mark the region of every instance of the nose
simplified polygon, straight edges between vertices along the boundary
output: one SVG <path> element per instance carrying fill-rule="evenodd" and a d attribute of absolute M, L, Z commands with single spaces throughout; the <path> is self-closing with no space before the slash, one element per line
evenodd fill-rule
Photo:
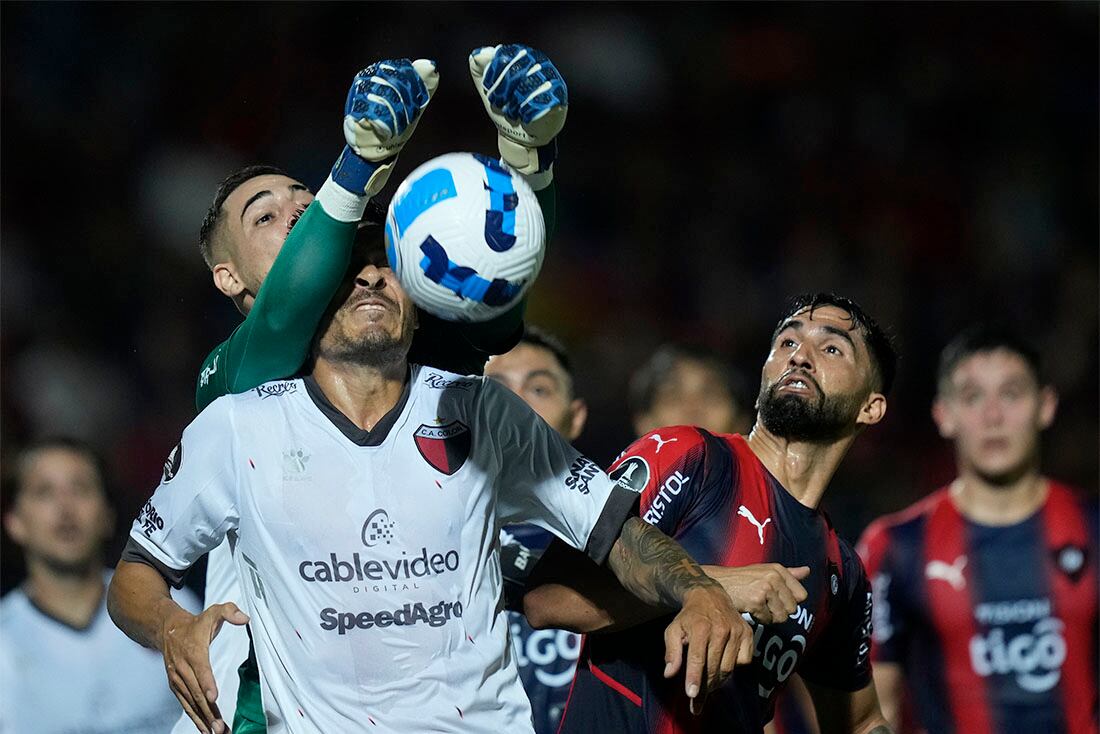
<path fill-rule="evenodd" d="M 788 362 L 790 367 L 803 369 L 809 371 L 813 371 L 814 365 L 812 359 L 812 351 L 806 343 L 800 343 L 796 349 L 790 354 Z"/>
<path fill-rule="evenodd" d="M 1000 401 L 996 399 L 986 400 L 982 410 L 982 418 L 986 425 L 991 426 L 998 426 L 1003 420 L 1004 416 L 1003 407 Z"/>
<path fill-rule="evenodd" d="M 385 277 L 381 270 L 373 264 L 367 264 L 359 273 L 355 279 L 355 283 L 357 286 L 373 290 L 380 290 L 384 288 L 386 284 Z"/>

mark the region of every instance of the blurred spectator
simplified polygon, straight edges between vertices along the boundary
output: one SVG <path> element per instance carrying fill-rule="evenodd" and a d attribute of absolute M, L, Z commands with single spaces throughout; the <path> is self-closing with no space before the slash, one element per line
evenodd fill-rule
<path fill-rule="evenodd" d="M 697 347 L 675 344 L 666 344 L 657 350 L 634 374 L 630 382 L 630 411 L 636 438 L 656 428 L 677 425 L 697 425 L 713 433 L 744 433 L 751 426 L 752 412 L 739 398 L 739 382 L 732 369 L 715 354 Z"/>
<path fill-rule="evenodd" d="M 179 705 L 168 688 L 161 656 L 130 641 L 107 616 L 105 597 L 111 573 L 104 569 L 103 546 L 115 529 L 100 461 L 88 444 L 66 437 L 40 441 L 18 456 L 12 508 L 4 515 L 4 528 L 23 551 L 27 568 L 27 580 L 0 600 L 0 702 L 0 731 L 15 733 L 62 734 L 66 732 L 156 734 L 168 731 L 179 715 Z M 198 600 L 186 592 L 180 594 L 180 603 L 197 611 Z"/>

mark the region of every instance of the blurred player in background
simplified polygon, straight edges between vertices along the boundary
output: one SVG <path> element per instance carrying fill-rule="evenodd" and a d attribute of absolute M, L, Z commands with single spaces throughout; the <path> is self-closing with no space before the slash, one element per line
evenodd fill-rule
<path fill-rule="evenodd" d="M 574 441 L 583 430 L 587 414 L 586 402 L 575 394 L 571 360 L 560 340 L 540 329 L 528 325 L 519 344 L 508 353 L 490 358 L 485 368 L 485 376 L 501 383 L 518 395 L 552 428 L 569 441 Z M 566 630 L 534 630 L 520 612 L 509 612 L 510 629 L 521 680 L 531 702 L 536 734 L 555 734 L 565 705 L 580 649 L 580 636 Z M 508 525 L 501 533 L 502 561 L 507 594 L 518 578 L 525 577 L 554 536 L 535 525 Z"/>
<path fill-rule="evenodd" d="M 523 603 L 534 626 L 563 626 L 588 632 L 605 631 L 587 636 L 561 729 L 564 734 L 610 731 L 621 732 L 760 731 L 771 716 L 775 696 L 796 669 L 810 685 L 822 731 L 868 734 L 890 731 L 878 707 L 869 661 L 871 589 L 856 553 L 836 535 L 826 515 L 817 509 L 832 476 L 858 434 L 883 419 L 897 359 L 886 334 L 853 301 L 829 294 L 798 297 L 778 323 L 762 373 L 757 421 L 749 437 L 714 435 L 697 427 L 663 427 L 633 444 L 616 462 L 610 475 L 642 492 L 642 517 L 679 541 L 699 562 L 726 565 L 771 562 L 780 587 L 787 585 L 786 605 L 770 605 L 746 615 L 755 629 L 753 661 L 710 695 L 700 718 L 691 715 L 692 704 L 668 679 L 660 619 L 620 633 L 614 629 L 637 621 L 645 610 L 616 592 L 612 584 L 555 542 L 534 571 Z M 707 572 L 733 583 L 745 570 L 707 568 Z M 738 589 L 727 587 L 736 604 Z"/>
<path fill-rule="evenodd" d="M 908 690 L 919 729 L 932 734 L 1094 734 L 1097 730 L 1097 554 L 1095 504 L 1087 509 L 1070 488 L 1040 473 L 1040 434 L 1055 420 L 1057 393 L 1044 381 L 1038 353 L 1015 332 L 979 326 L 962 333 L 942 351 L 932 415 L 942 437 L 954 443 L 958 476 L 952 483 L 902 512 L 878 520 L 870 526 L 859 544 L 875 591 L 874 644 L 875 676 L 884 711 L 896 724 L 903 718 L 903 700 Z"/>
<path fill-rule="evenodd" d="M 739 399 L 738 382 L 732 368 L 717 355 L 707 350 L 683 344 L 666 344 L 658 349 L 632 376 L 629 386 L 629 402 L 635 435 L 639 437 L 658 427 L 674 425 L 696 425 L 714 433 L 744 433 L 751 425 L 751 412 Z"/>
<path fill-rule="evenodd" d="M 506 388 L 482 377 L 468 377 L 406 362 L 416 323 L 416 310 L 386 263 L 383 243 L 377 240 L 353 265 L 323 324 L 306 378 L 262 384 L 255 392 L 219 398 L 186 429 L 177 451 L 181 465 L 157 489 L 130 530 L 130 542 L 110 586 L 110 614 L 132 638 L 163 651 L 174 689 L 202 728 L 223 729 L 210 703 L 207 647 L 221 620 L 241 624 L 244 615 L 213 608 L 197 618 L 173 605 L 166 592 L 202 554 L 232 536 L 262 678 L 268 728 L 302 732 L 531 731 L 531 712 L 510 653 L 503 609 L 497 533 L 504 522 L 536 522 L 607 568 L 623 586 L 648 603 L 680 610 L 669 625 L 670 651 L 688 647 L 684 685 L 694 693 L 705 674 L 714 682 L 752 642 L 722 586 L 704 574 L 677 543 L 632 514 L 638 494 L 606 476 Z M 286 446 L 298 447 L 299 463 L 282 462 Z"/>
<path fill-rule="evenodd" d="M 70 438 L 54 438 L 35 443 L 17 456 L 13 506 L 4 516 L 4 528 L 24 552 L 28 578 L 0 602 L 0 732 L 11 733 L 61 734 L 70 732 L 164 734 L 178 717 L 178 705 L 164 685 L 161 657 L 126 638 L 111 622 L 106 612 L 106 589 L 112 573 L 104 568 L 104 545 L 114 532 L 114 520 L 100 460 L 88 445 Z M 176 595 L 182 605 L 197 612 L 199 602 L 185 589 Z"/>
<path fill-rule="evenodd" d="M 267 381 L 296 374 L 303 364 L 319 321 L 345 272 L 358 227 L 364 239 L 377 238 L 385 212 L 368 201 L 384 186 L 401 150 L 410 137 L 439 82 L 433 61 L 388 60 L 378 62 L 356 76 L 345 106 L 345 149 L 315 199 L 306 187 L 272 166 L 249 167 L 233 174 L 222 183 L 199 234 L 201 247 L 217 288 L 232 299 L 246 317 L 241 325 L 205 358 L 197 384 L 196 403 L 200 411 L 219 396 L 253 389 Z M 536 192 L 550 236 L 554 220 L 553 164 L 556 154 L 555 136 L 564 122 L 568 93 L 558 71 L 544 55 L 527 47 L 514 45 L 476 49 L 470 58 L 471 74 L 498 131 L 498 144 L 505 162 L 521 173 Z M 522 330 L 523 303 L 491 323 L 457 326 L 418 312 L 419 327 L 410 359 L 461 373 L 479 373 L 488 355 L 511 349 Z M 240 672 L 241 693 L 233 730 L 247 734 L 265 731 L 258 676 L 243 628 L 225 628 L 211 646 L 212 665 L 222 708 L 231 709 L 237 699 L 237 667 L 248 657 Z M 206 606 L 237 601 L 241 596 L 229 546 L 226 542 L 211 552 L 207 573 Z M 507 136 L 514 130 L 503 114 L 505 109 L 520 126 L 535 117 L 557 119 L 558 125 L 545 138 L 529 137 L 521 144 Z M 524 89 L 530 84 L 550 86 L 550 93 L 534 100 Z M 174 732 L 194 731 L 192 720 L 184 714 Z"/>

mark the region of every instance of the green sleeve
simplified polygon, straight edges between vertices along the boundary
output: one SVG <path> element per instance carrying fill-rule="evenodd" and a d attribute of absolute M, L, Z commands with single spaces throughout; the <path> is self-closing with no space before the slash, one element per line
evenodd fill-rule
<path fill-rule="evenodd" d="M 268 381 L 294 375 L 306 360 L 313 336 L 326 309 L 346 273 L 357 228 L 357 222 L 343 222 L 330 217 L 317 202 L 308 207 L 289 235 L 260 289 L 250 313 L 225 342 L 217 346 L 204 361 L 196 389 L 196 407 L 200 411 L 223 394 L 244 392 Z"/>

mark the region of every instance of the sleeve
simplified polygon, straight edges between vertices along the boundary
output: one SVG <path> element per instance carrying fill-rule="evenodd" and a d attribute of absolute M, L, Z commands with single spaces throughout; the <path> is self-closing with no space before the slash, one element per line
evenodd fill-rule
<path fill-rule="evenodd" d="M 157 569 L 176 589 L 181 586 L 184 573 L 203 555 L 220 544 L 228 531 L 237 528 L 239 521 L 236 473 L 234 463 L 234 432 L 231 401 L 224 399 L 209 406 L 185 430 L 181 440 L 166 459 L 160 484 L 141 509 L 131 528 L 127 547 L 123 554 L 125 560 L 145 563 Z"/>
<path fill-rule="evenodd" d="M 500 467 L 496 485 L 498 522 L 502 524 L 528 522 L 549 531 L 571 546 L 584 552 L 600 565 L 605 561 L 626 520 L 635 509 L 638 497 L 637 492 L 610 479 L 594 462 L 580 454 L 568 441 L 548 425 L 520 398 L 507 388 L 486 379 L 481 383 L 475 440 L 491 441 Z"/>
<path fill-rule="evenodd" d="M 196 392 L 196 403 L 200 411 L 222 394 L 219 389 L 238 394 L 271 380 L 292 376 L 306 360 L 312 339 L 325 310 L 339 286 L 348 267 L 359 220 L 367 201 L 366 197 L 357 197 L 336 185 L 330 177 L 290 233 L 262 285 L 250 312 L 229 338 L 205 361 Z M 220 365 L 210 362 L 220 352 Z"/>
<path fill-rule="evenodd" d="M 880 520 L 871 524 L 864 533 L 857 547 L 858 552 L 863 561 L 869 578 L 874 601 L 873 616 L 872 659 L 879 662 L 902 663 L 906 627 L 904 617 L 904 607 L 894 561 L 895 549 L 891 536 L 890 527 L 886 522 Z"/>
<path fill-rule="evenodd" d="M 543 551 L 530 548 L 518 538 L 505 530 L 501 530 L 499 535 L 500 545 L 500 562 L 502 573 L 504 592 L 505 608 L 510 611 L 523 613 L 523 596 L 527 589 L 528 578 L 541 557 Z"/>
<path fill-rule="evenodd" d="M 807 681 L 828 688 L 850 692 L 861 690 L 871 683 L 872 591 L 863 567 L 858 557 L 847 544 L 842 544 L 846 596 L 843 604 L 830 619 L 821 637 L 803 660 L 797 672 Z"/>
<path fill-rule="evenodd" d="M 669 537 L 676 537 L 678 530 L 689 524 L 688 519 L 698 507 L 698 500 L 704 494 L 701 490 L 705 483 L 707 452 L 707 439 L 697 428 L 688 426 L 673 426 L 657 429 L 643 436 L 626 449 L 612 465 L 610 476 L 620 483 L 624 483 L 641 494 L 640 513 L 643 519 L 656 526 Z"/>

